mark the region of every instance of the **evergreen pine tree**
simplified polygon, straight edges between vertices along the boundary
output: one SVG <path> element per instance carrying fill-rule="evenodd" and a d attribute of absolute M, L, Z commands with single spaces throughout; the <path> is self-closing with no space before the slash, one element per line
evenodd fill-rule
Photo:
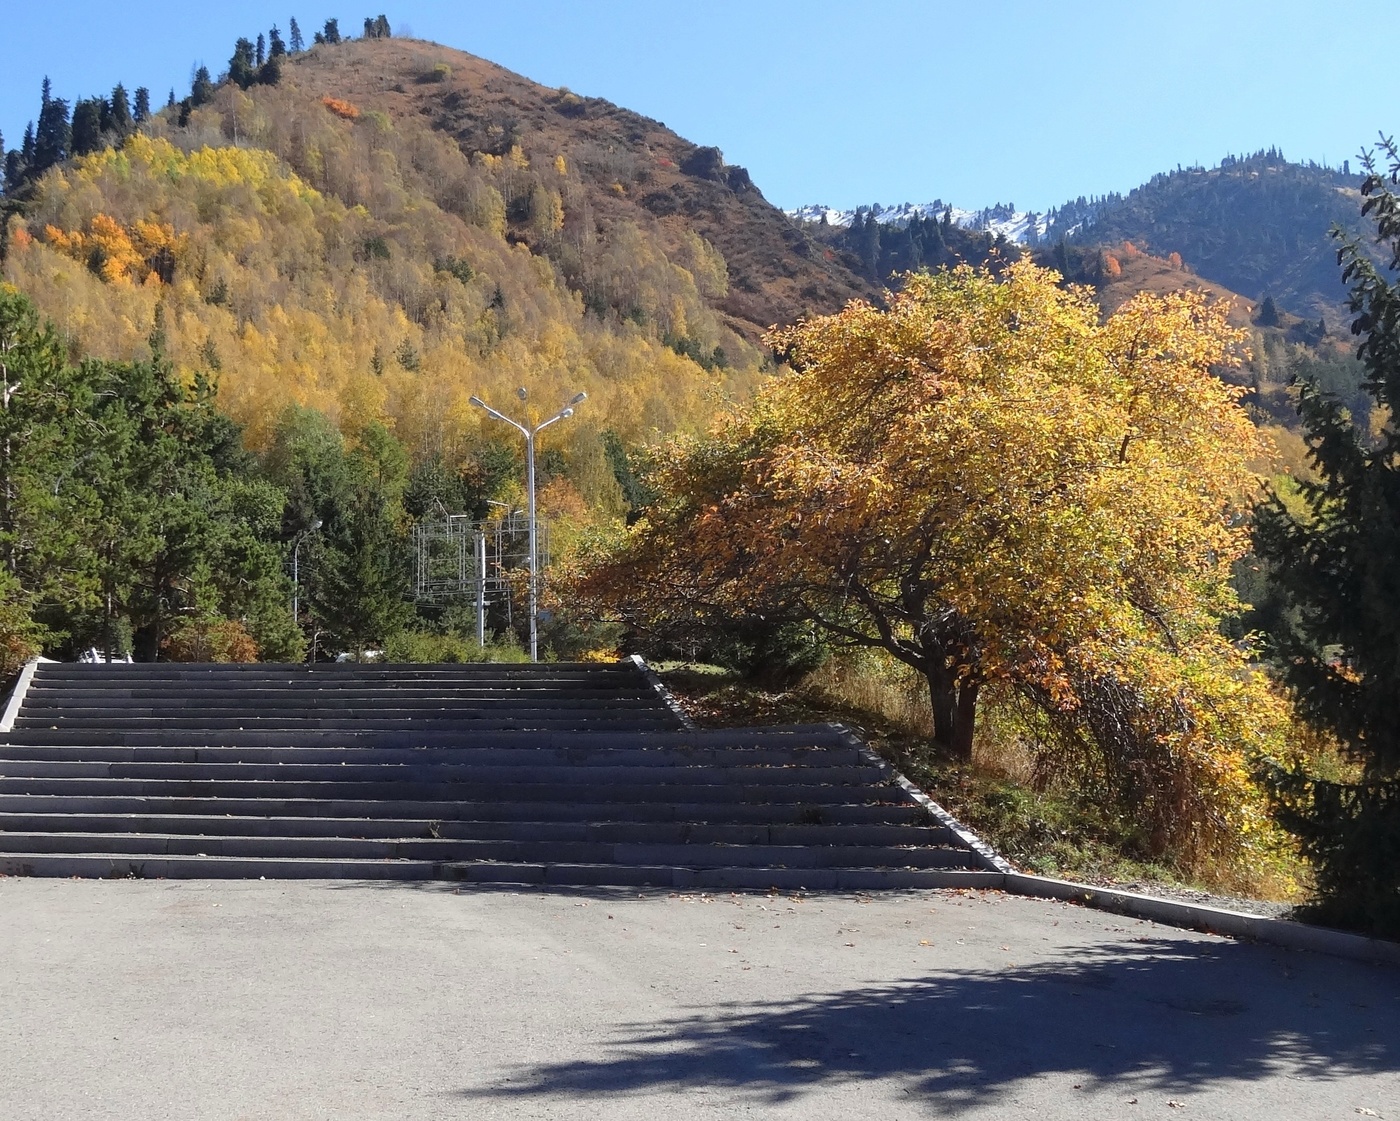
<path fill-rule="evenodd" d="M 377 38 L 375 23 L 373 17 L 365 17 L 364 22 L 364 39 L 370 39 Z"/>
<path fill-rule="evenodd" d="M 1280 323 L 1279 313 L 1271 296 L 1265 296 L 1259 307 L 1255 320 L 1257 325 L 1267 327 L 1278 327 Z"/>
<path fill-rule="evenodd" d="M 44 102 L 34 139 L 34 155 L 31 176 L 36 178 L 68 156 L 71 141 L 68 104 L 66 100 L 49 96 Z"/>
<path fill-rule="evenodd" d="M 27 123 L 20 151 L 22 160 L 26 167 L 32 167 L 35 151 L 35 134 L 34 123 L 31 121 Z"/>
<path fill-rule="evenodd" d="M 236 42 L 234 52 L 229 62 L 228 78 L 243 89 L 247 89 L 257 79 L 257 69 L 255 61 L 255 49 L 253 43 L 245 37 L 240 37 Z"/>
<path fill-rule="evenodd" d="M 133 120 L 127 93 L 123 85 L 119 82 L 114 89 L 109 103 L 110 109 L 110 127 L 121 139 L 130 134 L 133 127 Z"/>
<path fill-rule="evenodd" d="M 392 37 L 390 25 L 386 15 L 380 14 L 375 21 L 375 32 L 376 38 L 380 38 L 387 39 Z"/>
<path fill-rule="evenodd" d="M 269 35 L 269 48 L 268 55 L 269 59 L 283 57 L 287 52 L 286 46 L 279 30 L 275 25 L 271 29 Z"/>
<path fill-rule="evenodd" d="M 294 17 L 289 20 L 289 39 L 290 51 L 294 54 L 302 52 L 305 48 L 304 41 L 296 19 Z"/>
<path fill-rule="evenodd" d="M 202 65 L 196 71 L 192 84 L 191 94 L 189 100 L 192 106 L 198 107 L 212 100 L 215 90 L 208 68 Z"/>
<path fill-rule="evenodd" d="M 338 19 L 331 18 L 325 21 L 323 32 L 321 34 L 323 43 L 330 45 L 336 45 L 342 43 L 342 38 L 341 33 L 338 27 Z"/>
<path fill-rule="evenodd" d="M 150 91 L 145 87 L 138 87 L 134 96 L 134 107 L 133 118 L 134 124 L 138 126 L 143 124 L 151 117 Z"/>
<path fill-rule="evenodd" d="M 1400 721 L 1396 717 L 1400 686 L 1400 415 L 1400 280 L 1386 277 L 1400 266 L 1400 155 L 1393 141 L 1383 139 L 1384 171 L 1372 153 L 1366 154 L 1362 214 L 1374 217 L 1385 270 L 1358 241 L 1334 227 L 1359 351 L 1366 373 L 1363 387 L 1386 421 L 1378 434 L 1358 426 L 1343 403 L 1312 384 L 1301 384 L 1298 407 L 1316 479 L 1299 484 L 1305 510 L 1296 512 L 1273 494 L 1256 511 L 1255 553 L 1271 567 L 1282 610 L 1274 632 L 1275 652 L 1303 715 L 1332 734 L 1364 770 L 1361 783 L 1322 782 L 1296 769 L 1274 768 L 1272 778 L 1283 824 L 1297 836 L 1316 870 L 1317 899 L 1312 913 L 1324 922 L 1400 935 Z"/>
<path fill-rule="evenodd" d="M 166 107 L 167 109 L 176 107 L 177 102 L 175 92 L 173 86 L 169 91 Z"/>
<path fill-rule="evenodd" d="M 266 40 L 264 35 L 260 32 L 257 37 L 255 48 L 255 65 L 260 68 L 266 60 Z"/>
<path fill-rule="evenodd" d="M 73 155 L 82 155 L 97 151 L 103 147 L 102 136 L 103 105 L 100 99 L 82 99 L 75 103 L 72 118 L 71 146 Z"/>

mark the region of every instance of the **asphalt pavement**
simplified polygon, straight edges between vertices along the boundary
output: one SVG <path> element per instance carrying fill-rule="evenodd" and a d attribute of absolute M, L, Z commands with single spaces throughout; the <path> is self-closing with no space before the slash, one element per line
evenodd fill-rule
<path fill-rule="evenodd" d="M 1076 907 L 992 893 L 908 892 L 863 896 L 486 889 L 392 883 L 84 881 L 0 879 L 0 1118 L 11 1121 L 107 1118 L 134 1121 L 550 1118 L 655 1121 L 749 1117 L 896 1121 L 902 1118 L 1400 1119 L 1400 970 L 1215 938 Z"/>

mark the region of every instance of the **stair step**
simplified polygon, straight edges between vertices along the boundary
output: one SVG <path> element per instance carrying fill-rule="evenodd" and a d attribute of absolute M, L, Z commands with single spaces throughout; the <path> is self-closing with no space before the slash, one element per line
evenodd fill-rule
<path fill-rule="evenodd" d="M 819 805 L 799 803 L 767 803 L 662 801 L 623 804 L 567 801 L 501 803 L 497 801 L 405 799 L 366 800 L 272 797 L 254 798 L 151 796 L 0 794 L 0 813 L 161 814 L 206 816 L 343 818 L 348 817 L 419 818 L 444 821 L 555 822 L 698 822 L 720 824 L 824 825 L 829 824 L 927 824 L 928 812 L 913 802 Z"/>
<path fill-rule="evenodd" d="M 246 837 L 444 838 L 462 840 L 548 840 L 646 844 L 749 844 L 853 846 L 943 846 L 955 844 L 958 838 L 943 826 L 891 825 L 850 825 L 734 824 L 667 822 L 432 820 L 428 818 L 250 817 L 141 814 L 55 813 L 0 813 L 0 838 L 9 833 L 130 833 Z"/>
<path fill-rule="evenodd" d="M 871 890 L 929 888 L 991 888 L 1001 885 L 1000 874 L 952 869 L 896 870 L 875 868 L 805 869 L 765 868 L 718 868 L 698 869 L 657 866 L 580 865 L 540 863 L 407 861 L 265 857 L 261 858 L 88 854 L 0 854 L 0 875 L 102 878 L 304 879 L 449 879 L 463 882 L 558 886 L 616 886 L 688 889 Z"/>
<path fill-rule="evenodd" d="M 493 786 L 501 784 L 616 785 L 651 784 L 662 781 L 669 785 L 789 784 L 854 786 L 881 782 L 882 771 L 870 765 L 840 766 L 815 763 L 799 766 L 746 766 L 736 763 L 689 764 L 679 761 L 666 768 L 598 763 L 581 767 L 565 762 L 525 762 L 504 765 L 422 759 L 418 760 L 343 763 L 255 762 L 149 762 L 0 761 L 0 780 L 30 779 L 57 780 L 99 778 L 167 781 L 385 783 L 445 783 Z"/>
<path fill-rule="evenodd" d="M 706 803 L 866 804 L 897 800 L 903 795 L 883 786 L 764 782 L 707 786 L 668 782 L 616 784 L 584 784 L 578 781 L 547 783 L 397 781 L 319 782 L 256 780 L 142 779 L 111 778 L 15 779 L 0 777 L 0 794 L 62 794 L 123 797 L 135 796 L 254 798 L 280 797 L 324 800 L 432 800 L 453 801 L 464 797 L 503 802 L 526 801 L 569 801 L 585 795 L 596 801 L 614 804 L 684 800 Z"/>
<path fill-rule="evenodd" d="M 353 837 L 205 836 L 182 834 L 92 834 L 66 833 L 8 833 L 0 838 L 0 849 L 9 854 L 108 854 L 117 855 L 344 858 L 365 859 L 621 864 L 626 865 L 670 864 L 691 867 L 772 867 L 795 868 L 867 867 L 921 868 L 966 867 L 971 854 L 951 847 L 838 846 L 804 846 L 622 843 L 594 841 L 496 840 L 441 838 L 357 838 Z"/>
<path fill-rule="evenodd" d="M 613 747 L 601 740 L 585 747 L 441 747 L 419 748 L 359 747 L 89 747 L 0 744 L 0 772 L 8 771 L 12 763 L 59 762 L 124 763 L 301 763 L 333 765 L 367 763 L 466 763 L 490 766 L 565 764 L 576 767 L 611 766 L 659 767 L 715 765 L 733 767 L 806 765 L 819 766 L 857 766 L 863 762 L 858 752 L 852 748 L 823 746 L 774 748 L 750 747 Z"/>
<path fill-rule="evenodd" d="M 587 748 L 601 745 L 643 747 L 845 746 L 840 734 L 830 726 L 782 726 L 774 728 L 693 731 L 676 729 L 595 731 L 560 729 L 527 732 L 475 729 L 467 739 L 460 733 L 415 730 L 368 732 L 346 729 L 330 731 L 161 732 L 79 733 L 69 730 L 17 730 L 0 738 L 8 746 L 169 747 L 245 746 L 250 747 L 382 747 L 415 748 L 481 746 Z"/>

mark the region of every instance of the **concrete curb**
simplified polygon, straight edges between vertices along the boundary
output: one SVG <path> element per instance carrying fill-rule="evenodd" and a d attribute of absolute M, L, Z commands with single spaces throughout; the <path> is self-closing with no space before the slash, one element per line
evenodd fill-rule
<path fill-rule="evenodd" d="M 1182 928 L 1377 964 L 1400 965 L 1400 943 L 1269 917 L 1021 873 L 889 763 L 867 746 L 853 731 L 840 724 L 831 725 L 845 743 L 859 751 L 864 759 L 884 770 L 895 784 L 975 853 L 986 870 L 1001 874 L 1000 889 L 1008 893 L 1080 904 L 1109 912 Z"/>
<path fill-rule="evenodd" d="M 841 738 L 843 743 L 857 750 L 866 762 L 881 769 L 894 784 L 900 787 L 910 799 L 921 806 L 941 825 L 949 829 L 963 845 L 973 852 L 984 869 L 1001 874 L 1014 874 L 1014 868 L 980 837 L 961 823 L 945 809 L 867 745 L 850 729 L 843 725 L 834 723 L 830 726 Z"/>
<path fill-rule="evenodd" d="M 36 658 L 26 663 L 21 669 L 2 716 L 0 716 L 0 733 L 7 733 L 13 731 L 16 720 L 40 660 Z"/>
<path fill-rule="evenodd" d="M 1285 920 L 1053 879 L 1013 872 L 1005 875 L 1004 890 L 1014 894 L 1079 903 L 1102 910 L 1188 929 L 1249 940 L 1290 949 L 1306 950 L 1365 962 L 1400 965 L 1400 943 Z"/>
<path fill-rule="evenodd" d="M 655 672 L 640 655 L 633 654 L 624 660 L 633 664 L 672 713 L 680 721 L 683 728 L 688 731 L 697 731 L 697 726 L 682 708 Z"/>

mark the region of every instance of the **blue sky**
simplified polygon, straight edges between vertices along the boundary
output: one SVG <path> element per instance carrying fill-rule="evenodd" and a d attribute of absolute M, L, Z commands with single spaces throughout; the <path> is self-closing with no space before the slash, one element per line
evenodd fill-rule
<path fill-rule="evenodd" d="M 1040 211 L 1076 195 L 1129 189 L 1161 170 L 1275 145 L 1291 158 L 1341 163 L 1383 130 L 1400 128 L 1387 48 L 1400 40 L 1400 4 L 1334 0 L 1147 0 L 965 3 L 936 0 L 861 5 L 835 2 L 602 0 L 590 3 L 410 0 L 360 11 L 331 0 L 207 5 L 151 0 L 129 4 L 66 0 L 59 4 L 9 4 L 0 26 L 0 123 L 7 145 L 17 146 L 26 120 L 36 117 L 41 78 L 50 74 L 56 95 L 69 98 L 145 84 L 162 105 L 171 85 L 183 97 L 197 59 L 216 71 L 225 67 L 235 38 L 296 18 L 307 37 L 330 15 L 353 33 L 382 9 L 396 28 L 483 56 L 549 85 L 603 97 L 664 121 L 688 139 L 721 147 L 729 161 L 746 165 L 768 198 L 781 206 L 944 200 L 969 208 L 1007 200 Z"/>

